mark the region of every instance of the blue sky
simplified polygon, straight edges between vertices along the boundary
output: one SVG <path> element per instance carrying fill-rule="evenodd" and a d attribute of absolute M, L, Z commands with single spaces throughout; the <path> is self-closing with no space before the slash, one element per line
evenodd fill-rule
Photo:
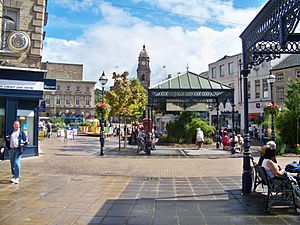
<path fill-rule="evenodd" d="M 46 28 L 46 38 L 43 59 L 51 61 L 83 64 L 85 69 L 84 77 L 88 80 L 96 80 L 95 71 L 99 71 L 104 69 L 110 73 L 118 66 L 119 70 L 128 70 L 133 78 L 136 72 L 137 57 L 144 43 L 150 56 L 152 73 L 152 85 L 163 79 L 161 67 L 165 65 L 169 73 L 176 73 L 183 70 L 188 62 L 192 71 L 198 73 L 207 70 L 207 65 L 225 55 L 236 54 L 241 52 L 240 34 L 259 11 L 267 0 L 254 0 L 250 1 L 242 0 L 223 0 L 219 1 L 211 0 L 108 0 L 50 0 L 48 4 L 49 19 Z M 231 44 L 227 44 L 230 39 Z"/>

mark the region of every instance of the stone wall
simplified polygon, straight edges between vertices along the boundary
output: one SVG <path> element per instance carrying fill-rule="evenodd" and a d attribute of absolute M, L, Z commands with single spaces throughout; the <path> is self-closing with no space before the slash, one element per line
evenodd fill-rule
<path fill-rule="evenodd" d="M 7 8 L 15 10 L 18 12 L 19 16 L 17 23 L 17 30 L 22 31 L 28 34 L 31 42 L 29 48 L 25 51 L 21 53 L 13 52 L 6 49 L 2 49 L 2 43 L 1 44 L 0 59 L 1 59 L 0 63 L 4 66 L 14 66 L 28 68 L 40 68 L 41 59 L 42 55 L 42 44 L 44 36 L 44 25 L 45 27 L 47 18 L 46 8 L 47 0 L 3 0 L 3 4 L 0 8 L 0 23 L 2 28 L 3 18 L 4 9 Z M 3 31 L 1 28 L 1 40 L 2 41 L 3 37 Z M 7 31 L 8 34 L 12 31 Z"/>

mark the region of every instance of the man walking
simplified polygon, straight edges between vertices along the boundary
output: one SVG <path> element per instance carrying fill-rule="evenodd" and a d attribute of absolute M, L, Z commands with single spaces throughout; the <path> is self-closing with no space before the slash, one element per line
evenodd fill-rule
<path fill-rule="evenodd" d="M 6 141 L 4 142 L 4 146 L 2 146 L 1 151 L 3 151 L 5 146 L 8 150 L 10 159 L 12 176 L 11 183 L 19 184 L 20 170 L 20 166 L 21 154 L 23 153 L 24 147 L 28 142 L 26 134 L 21 130 L 20 129 L 20 122 L 16 119 L 13 124 L 13 128 L 10 132 L 9 130 L 7 137 L 6 135 Z"/>

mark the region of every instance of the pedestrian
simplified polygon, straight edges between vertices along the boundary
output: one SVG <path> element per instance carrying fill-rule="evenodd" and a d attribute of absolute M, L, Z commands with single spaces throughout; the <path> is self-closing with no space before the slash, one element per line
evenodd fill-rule
<path fill-rule="evenodd" d="M 49 138 L 51 137 L 52 133 L 52 126 L 49 120 L 46 125 L 46 129 L 47 133 L 46 131 L 46 137 Z"/>
<path fill-rule="evenodd" d="M 202 130 L 200 129 L 202 128 L 197 128 L 196 139 L 196 145 L 198 146 L 198 150 L 202 150 L 203 145 L 204 141 L 204 134 Z"/>
<path fill-rule="evenodd" d="M 0 152 L 4 151 L 4 148 L 8 149 L 11 166 L 12 177 L 11 182 L 12 183 L 18 184 L 19 183 L 20 173 L 20 168 L 21 154 L 22 154 L 24 150 L 24 146 L 26 146 L 28 142 L 26 134 L 20 129 L 20 122 L 16 119 L 13 124 L 13 128 L 12 130 L 8 132 L 8 134 L 5 139 L 6 139 L 3 143 L 4 147 L 3 145 Z"/>

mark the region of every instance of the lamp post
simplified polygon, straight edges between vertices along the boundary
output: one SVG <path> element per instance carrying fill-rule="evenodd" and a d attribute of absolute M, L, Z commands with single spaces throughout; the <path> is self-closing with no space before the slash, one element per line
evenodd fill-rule
<path fill-rule="evenodd" d="M 269 74 L 268 78 L 267 79 L 268 83 L 270 84 L 271 100 L 272 105 L 271 118 L 271 131 L 272 129 L 271 136 L 271 140 L 274 141 L 275 141 L 275 137 L 274 120 L 274 106 L 273 89 L 273 85 L 276 80 L 276 76 L 272 74 Z"/>
<path fill-rule="evenodd" d="M 104 151 L 104 144 L 105 140 L 104 135 L 104 115 L 103 110 L 102 108 L 101 115 L 101 124 L 100 141 L 100 156 L 103 156 L 104 154 L 103 149 Z M 104 85 L 107 83 L 108 79 L 105 74 L 103 70 L 103 72 L 101 76 L 100 75 L 99 81 L 102 87 L 102 101 L 104 104 Z"/>

